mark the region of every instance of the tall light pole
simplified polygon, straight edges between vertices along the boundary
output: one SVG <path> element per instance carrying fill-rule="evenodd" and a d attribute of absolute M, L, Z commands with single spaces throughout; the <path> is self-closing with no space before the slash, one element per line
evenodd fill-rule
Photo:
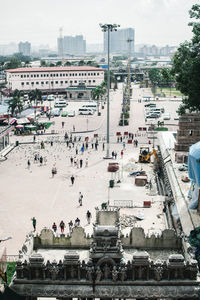
<path fill-rule="evenodd" d="M 127 40 L 128 46 L 128 81 L 127 79 L 128 83 L 127 81 L 128 89 L 128 100 L 130 103 L 130 82 L 131 84 L 130 75 L 130 62 L 131 58 L 130 60 L 131 56 L 131 42 L 133 42 L 133 39 L 128 38 Z"/>
<path fill-rule="evenodd" d="M 121 26 L 120 25 L 114 24 L 100 24 L 100 28 L 101 27 L 103 32 L 108 32 L 108 65 L 107 82 L 107 146 L 106 157 L 104 158 L 110 158 L 109 151 L 110 142 L 109 135 L 110 125 L 109 127 L 110 117 L 109 119 L 110 111 L 110 103 L 109 99 L 110 83 L 110 56 L 109 58 L 110 52 L 110 32 L 115 31 L 117 31 L 117 28 Z"/>

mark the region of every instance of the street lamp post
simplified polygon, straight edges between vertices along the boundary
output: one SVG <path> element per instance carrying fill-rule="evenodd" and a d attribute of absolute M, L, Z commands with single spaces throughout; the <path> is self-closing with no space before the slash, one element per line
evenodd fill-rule
<path fill-rule="evenodd" d="M 109 133 L 110 128 L 109 124 L 110 120 L 109 116 L 110 114 L 110 103 L 109 99 L 110 83 L 110 56 L 109 58 L 110 52 L 110 32 L 115 31 L 117 31 L 117 28 L 121 26 L 120 25 L 114 24 L 100 24 L 100 28 L 101 27 L 103 32 L 108 32 L 108 67 L 107 84 L 107 146 L 106 157 L 104 158 L 110 158 L 109 151 L 110 142 Z"/>

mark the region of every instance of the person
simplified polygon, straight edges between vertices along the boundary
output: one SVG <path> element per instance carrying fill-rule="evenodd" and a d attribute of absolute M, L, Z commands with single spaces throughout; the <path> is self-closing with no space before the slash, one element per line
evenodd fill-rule
<path fill-rule="evenodd" d="M 121 158 L 123 158 L 123 150 L 121 150 Z"/>
<path fill-rule="evenodd" d="M 70 158 L 71 166 L 73 166 L 73 157 L 71 156 Z"/>
<path fill-rule="evenodd" d="M 69 223 L 68 222 L 69 227 L 69 231 L 71 234 L 72 231 L 73 223 L 71 219 Z"/>
<path fill-rule="evenodd" d="M 123 149 L 125 149 L 125 142 L 123 142 Z"/>
<path fill-rule="evenodd" d="M 83 163 L 83 159 L 80 159 L 80 168 L 82 168 Z"/>
<path fill-rule="evenodd" d="M 34 216 L 32 219 L 32 223 L 34 231 L 36 231 L 36 218 Z"/>
<path fill-rule="evenodd" d="M 80 219 L 77 217 L 75 221 L 75 226 L 79 226 L 80 224 Z"/>
<path fill-rule="evenodd" d="M 46 166 L 47 161 L 47 157 L 45 155 L 44 159 L 44 163 Z"/>
<path fill-rule="evenodd" d="M 55 234 L 57 230 L 57 224 L 56 226 L 55 221 L 52 226 L 52 228 L 54 232 Z"/>
<path fill-rule="evenodd" d="M 117 152 L 115 150 L 114 155 L 116 161 L 117 158 Z"/>
<path fill-rule="evenodd" d="M 37 141 L 36 140 L 36 136 L 34 134 L 33 138 L 33 142 Z"/>
<path fill-rule="evenodd" d="M 74 151 L 76 151 L 76 155 L 78 155 L 78 148 L 76 146 L 76 150 Z"/>
<path fill-rule="evenodd" d="M 56 173 L 57 175 L 57 170 L 55 166 L 53 166 L 52 169 L 52 176 L 53 178 Z"/>
<path fill-rule="evenodd" d="M 112 151 L 112 160 L 114 157 L 114 151 Z"/>
<path fill-rule="evenodd" d="M 86 214 L 86 216 L 88 224 L 90 224 L 90 221 L 92 216 L 90 211 L 88 210 Z"/>
<path fill-rule="evenodd" d="M 52 142 L 51 140 L 50 145 L 53 146 L 53 141 Z"/>
<path fill-rule="evenodd" d="M 138 140 L 136 138 L 135 142 L 136 148 L 138 145 Z"/>
<path fill-rule="evenodd" d="M 85 165 L 85 167 L 88 167 L 88 158 L 86 158 Z"/>
<path fill-rule="evenodd" d="M 34 163 L 37 163 L 38 158 L 37 154 L 35 154 L 34 159 Z"/>
<path fill-rule="evenodd" d="M 43 163 L 43 157 L 41 155 L 40 160 L 40 165 L 44 164 Z"/>
<path fill-rule="evenodd" d="M 63 219 L 60 223 L 61 234 L 62 233 L 64 233 L 65 223 L 64 224 Z"/>
<path fill-rule="evenodd" d="M 30 165 L 31 165 L 29 158 L 27 162 L 28 169 L 30 169 Z"/>
<path fill-rule="evenodd" d="M 75 131 L 75 126 L 73 124 L 73 131 Z"/>
<path fill-rule="evenodd" d="M 63 120 L 62 122 L 62 128 L 64 128 L 64 126 L 65 122 Z"/>
<path fill-rule="evenodd" d="M 75 179 L 73 175 L 71 177 L 71 182 L 73 186 Z"/>
<path fill-rule="evenodd" d="M 83 196 L 81 192 L 79 192 L 79 203 L 81 207 L 82 205 Z"/>

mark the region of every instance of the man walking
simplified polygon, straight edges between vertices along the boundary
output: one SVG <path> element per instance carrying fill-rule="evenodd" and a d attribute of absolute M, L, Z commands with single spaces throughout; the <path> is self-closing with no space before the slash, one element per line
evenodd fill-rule
<path fill-rule="evenodd" d="M 34 231 L 36 231 L 36 220 L 34 216 L 32 219 L 32 223 Z"/>
<path fill-rule="evenodd" d="M 82 206 L 82 204 L 83 196 L 81 192 L 79 192 L 79 205 Z"/>
<path fill-rule="evenodd" d="M 73 175 L 71 176 L 71 180 L 72 186 L 74 183 L 74 181 L 75 179 Z"/>
<path fill-rule="evenodd" d="M 92 216 L 90 211 L 88 210 L 86 214 L 86 216 L 88 224 L 90 224 L 90 221 Z"/>

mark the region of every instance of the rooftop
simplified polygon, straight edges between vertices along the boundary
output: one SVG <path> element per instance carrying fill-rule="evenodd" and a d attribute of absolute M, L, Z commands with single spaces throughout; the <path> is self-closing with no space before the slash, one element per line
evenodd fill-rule
<path fill-rule="evenodd" d="M 10 69 L 6 70 L 6 72 L 11 73 L 17 73 L 34 72 L 55 72 L 72 71 L 103 71 L 103 69 L 95 67 L 85 66 L 72 66 L 74 67 L 68 66 L 69 67 L 65 66 L 67 67 L 39 67 L 29 68 L 31 67 L 26 68 L 22 68 Z"/>

